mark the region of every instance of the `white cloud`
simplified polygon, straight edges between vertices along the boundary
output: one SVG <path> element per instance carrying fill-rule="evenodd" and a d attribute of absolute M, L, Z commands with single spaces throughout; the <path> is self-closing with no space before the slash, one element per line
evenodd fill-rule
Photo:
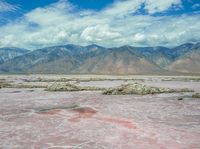
<path fill-rule="evenodd" d="M 173 7 L 181 7 L 181 0 L 146 0 L 145 5 L 146 3 L 145 8 L 145 10 L 146 8 L 148 12 L 152 14 L 157 12 L 161 12 L 169 9 Z"/>
<path fill-rule="evenodd" d="M 133 39 L 132 40 L 136 42 L 144 42 L 146 40 L 145 35 L 140 33 L 136 33 L 133 37 Z"/>
<path fill-rule="evenodd" d="M 112 31 L 111 27 L 110 27 L 107 25 L 95 25 L 97 26 L 92 26 L 85 28 L 81 34 L 80 38 L 81 37 L 84 41 L 85 40 L 89 42 L 98 42 L 105 41 L 107 38 L 110 42 L 110 40 L 120 37 L 120 34 L 118 32 Z"/>
<path fill-rule="evenodd" d="M 138 10 L 138 9 L 144 1 L 145 0 L 126 0 L 122 1 L 118 1 L 112 5 L 106 8 L 103 12 L 105 15 L 115 15 L 122 16 L 126 15 L 125 16 L 130 14 L 133 13 Z"/>
<path fill-rule="evenodd" d="M 0 27 L 0 47 L 9 46 L 13 46 L 33 49 L 48 46 L 71 43 L 76 44 L 85 45 L 94 43 L 109 47 L 112 46 L 120 46 L 125 44 L 139 46 L 156 46 L 154 45 L 172 46 L 187 42 L 200 40 L 200 14 L 192 15 L 170 16 L 135 15 L 131 15 L 140 8 L 142 3 L 145 3 L 145 8 L 150 14 L 158 12 L 162 12 L 172 8 L 173 5 L 181 5 L 181 1 L 177 0 L 167 0 L 163 1 L 147 0 L 134 0 L 119 1 L 98 12 L 88 10 L 74 11 L 76 10 L 73 5 L 64 0 L 57 3 L 42 8 L 38 8 L 28 13 L 21 19 L 10 23 L 4 26 Z"/>

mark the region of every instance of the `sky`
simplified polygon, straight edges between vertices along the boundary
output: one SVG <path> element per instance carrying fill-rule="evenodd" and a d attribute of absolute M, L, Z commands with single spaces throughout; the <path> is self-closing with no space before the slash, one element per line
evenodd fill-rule
<path fill-rule="evenodd" d="M 200 0 L 0 0 L 0 47 L 15 47 L 31 49 L 36 49 L 51 46 L 71 44 L 83 45 L 96 44 L 107 47 L 113 47 L 126 45 L 139 46 L 162 46 L 171 47 L 190 42 L 194 43 L 200 41 Z"/>

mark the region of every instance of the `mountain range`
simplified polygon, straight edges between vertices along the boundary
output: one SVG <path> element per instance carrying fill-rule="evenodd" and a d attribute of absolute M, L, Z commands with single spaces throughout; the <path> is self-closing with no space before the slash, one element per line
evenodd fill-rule
<path fill-rule="evenodd" d="M 24 49 L 16 48 L 0 48 L 0 73 L 42 73 L 49 74 L 47 73 L 58 74 L 161 74 L 184 73 L 191 73 L 200 74 L 200 43 L 185 43 L 185 44 L 172 48 L 168 48 L 159 46 L 155 47 L 135 47 L 127 45 L 119 47 L 107 48 L 97 45 L 82 46 L 70 44 L 67 45 L 50 47 L 39 49 L 32 51 Z"/>

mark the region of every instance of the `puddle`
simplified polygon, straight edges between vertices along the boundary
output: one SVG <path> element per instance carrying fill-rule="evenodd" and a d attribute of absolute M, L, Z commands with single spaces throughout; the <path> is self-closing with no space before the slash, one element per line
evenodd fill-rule
<path fill-rule="evenodd" d="M 78 108 L 71 110 L 78 113 L 82 116 L 85 117 L 90 117 L 96 113 L 97 113 L 97 110 L 95 110 L 89 107 L 80 107 L 82 108 Z"/>
<path fill-rule="evenodd" d="M 61 109 L 54 109 L 50 110 L 39 112 L 40 114 L 45 115 L 54 115 L 59 114 L 60 111 L 61 113 Z"/>
<path fill-rule="evenodd" d="M 36 90 L 26 90 L 29 92 L 34 92 Z"/>
<path fill-rule="evenodd" d="M 115 118 L 107 116 L 101 115 L 96 115 L 95 114 L 99 111 L 93 109 L 89 107 L 81 107 L 83 108 L 78 108 L 71 110 L 77 114 L 73 117 L 68 120 L 71 122 L 79 122 L 81 119 L 92 118 L 95 120 L 104 122 L 112 124 L 114 124 L 127 128 L 132 129 L 136 129 L 136 125 L 132 123 L 132 121 L 121 119 L 123 118 Z M 95 116 L 94 118 L 94 114 Z"/>
<path fill-rule="evenodd" d="M 47 114 L 54 115 L 59 113 L 60 111 L 65 110 L 73 109 L 79 107 L 78 105 L 74 104 L 75 105 L 65 106 L 57 106 L 51 107 L 41 108 L 38 110 L 37 110 L 39 114 Z"/>
<path fill-rule="evenodd" d="M 23 91 L 13 91 L 11 92 L 6 92 L 9 93 L 21 93 Z"/>
<path fill-rule="evenodd" d="M 80 107 L 82 108 L 78 108 L 71 110 L 77 114 L 73 117 L 69 119 L 69 121 L 74 122 L 78 122 L 82 119 L 80 118 L 92 118 L 94 114 L 95 115 L 97 112 L 97 110 L 95 110 L 89 107 Z"/>

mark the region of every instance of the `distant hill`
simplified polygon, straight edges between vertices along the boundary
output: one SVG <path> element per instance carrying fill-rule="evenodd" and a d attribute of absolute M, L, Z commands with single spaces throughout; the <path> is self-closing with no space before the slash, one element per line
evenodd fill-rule
<path fill-rule="evenodd" d="M 29 52 L 29 50 L 18 48 L 10 47 L 6 47 L 4 48 L 0 48 L 0 64 L 1 64 L 7 61 L 16 57 L 24 54 Z"/>
<path fill-rule="evenodd" d="M 24 51 L 15 56 L 7 56 L 8 58 L 1 61 L 0 68 L 0 73 L 43 73 L 68 74 L 72 73 L 81 74 L 160 74 L 170 72 L 196 73 L 200 73 L 200 43 L 193 44 L 191 43 L 187 43 L 173 48 L 159 47 L 135 47 L 126 45 L 126 46 L 119 47 L 107 48 L 96 45 L 82 46 L 69 44 L 68 45 L 49 47 L 28 52 L 28 50 L 24 50 Z M 12 51 L 8 49 L 6 52 L 9 53 L 6 55 L 14 55 Z M 15 51 L 20 51 L 17 47 Z"/>

